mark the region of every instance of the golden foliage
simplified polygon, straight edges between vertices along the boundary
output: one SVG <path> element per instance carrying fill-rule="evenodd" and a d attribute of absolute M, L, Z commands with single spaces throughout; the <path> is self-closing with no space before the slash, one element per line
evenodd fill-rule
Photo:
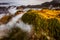
<path fill-rule="evenodd" d="M 9 22 L 9 21 L 11 18 L 11 16 L 5 16 L 0 19 L 0 24 L 4 24 L 8 22 Z"/>

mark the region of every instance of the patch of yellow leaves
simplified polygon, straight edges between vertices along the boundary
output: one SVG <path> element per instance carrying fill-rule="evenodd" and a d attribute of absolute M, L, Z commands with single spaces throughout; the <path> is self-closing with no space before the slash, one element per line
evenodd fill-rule
<path fill-rule="evenodd" d="M 37 12 L 40 16 L 41 14 L 44 18 L 48 19 L 53 18 L 58 18 L 58 17 L 60 14 L 60 10 L 55 10 L 47 9 L 43 9 L 41 10 L 34 10 L 31 12 Z M 59 16 L 59 18 L 60 18 L 60 17 Z"/>

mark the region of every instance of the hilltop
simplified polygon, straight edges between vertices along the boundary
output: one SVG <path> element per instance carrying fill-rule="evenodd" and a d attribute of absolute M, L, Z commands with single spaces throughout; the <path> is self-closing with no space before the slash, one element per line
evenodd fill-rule
<path fill-rule="evenodd" d="M 52 2 L 45 2 L 41 4 L 35 5 L 30 5 L 24 6 L 24 5 L 16 7 L 19 9 L 20 8 L 43 8 L 54 9 L 60 9 L 60 3 L 59 3 L 55 1 L 50 1 Z"/>

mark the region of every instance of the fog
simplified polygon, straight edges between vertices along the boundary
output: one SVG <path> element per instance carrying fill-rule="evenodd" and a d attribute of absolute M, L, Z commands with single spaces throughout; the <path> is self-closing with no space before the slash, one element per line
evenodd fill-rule
<path fill-rule="evenodd" d="M 0 27 L 0 38 L 4 38 L 2 37 L 9 35 L 7 33 L 11 28 L 15 27 L 19 27 L 20 29 L 29 33 L 31 31 L 32 27 L 32 25 L 25 24 L 21 19 L 21 17 L 25 14 L 23 13 L 20 14 L 13 17 L 12 18 L 7 24 L 1 24 Z M 19 22 L 20 23 L 17 22 L 18 20 Z M 12 13 L 12 15 L 13 15 L 13 14 Z"/>

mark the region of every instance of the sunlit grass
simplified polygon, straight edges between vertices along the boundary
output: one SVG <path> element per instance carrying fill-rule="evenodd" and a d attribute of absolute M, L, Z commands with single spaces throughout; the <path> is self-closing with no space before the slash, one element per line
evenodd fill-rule
<path fill-rule="evenodd" d="M 59 15 L 60 14 L 60 11 L 59 10 L 49 10 L 49 9 L 42 9 L 42 10 L 30 10 L 22 16 L 22 20 L 24 23 L 32 24 L 33 25 L 34 31 L 35 34 L 34 34 L 37 39 L 41 39 L 42 36 L 41 35 L 44 35 L 48 40 L 55 40 L 55 39 L 58 39 L 59 40 L 60 39 L 60 36 L 59 33 L 60 33 L 60 23 L 58 18 L 57 15 Z M 59 36 L 58 35 L 59 35 Z M 48 37 L 49 37 L 49 38 Z M 44 40 L 45 40 L 45 39 Z"/>

